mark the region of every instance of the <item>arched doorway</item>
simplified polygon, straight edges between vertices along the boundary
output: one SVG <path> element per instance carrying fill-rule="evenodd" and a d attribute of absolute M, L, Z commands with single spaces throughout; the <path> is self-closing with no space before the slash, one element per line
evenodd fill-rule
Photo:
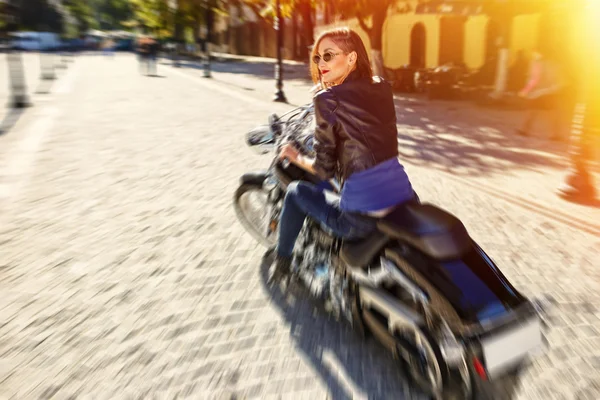
<path fill-rule="evenodd" d="M 410 65 L 414 67 L 423 68 L 426 66 L 426 32 L 424 24 L 420 23 L 416 23 L 411 32 L 410 45 Z"/>

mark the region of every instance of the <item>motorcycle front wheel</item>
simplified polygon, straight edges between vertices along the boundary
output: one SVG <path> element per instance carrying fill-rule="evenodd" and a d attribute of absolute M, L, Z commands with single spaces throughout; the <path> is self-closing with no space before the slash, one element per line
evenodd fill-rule
<path fill-rule="evenodd" d="M 276 245 L 278 233 L 278 219 L 273 218 L 273 205 L 269 199 L 269 191 L 257 184 L 242 184 L 236 191 L 234 195 L 234 208 L 238 219 L 242 224 L 248 233 L 250 233 L 254 239 L 267 248 L 270 248 Z"/>

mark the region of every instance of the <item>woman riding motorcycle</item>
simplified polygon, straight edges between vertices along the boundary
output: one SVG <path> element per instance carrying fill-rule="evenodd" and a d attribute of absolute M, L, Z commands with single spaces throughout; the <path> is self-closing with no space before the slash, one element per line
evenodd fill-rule
<path fill-rule="evenodd" d="M 385 216 L 397 205 L 414 199 L 414 192 L 407 174 L 398 159 L 398 149 L 395 107 L 391 85 L 379 78 L 373 76 L 367 51 L 359 35 L 349 28 L 337 28 L 323 32 L 316 41 L 312 51 L 311 75 L 315 83 L 320 83 L 322 89 L 313 99 L 316 119 L 315 146 L 316 158 L 312 159 L 304 156 L 291 145 L 284 145 L 278 157 L 286 160 L 325 180 L 337 177 L 342 184 L 341 197 L 334 200 L 327 198 L 321 188 L 306 182 L 293 182 L 288 186 L 279 225 L 279 237 L 276 249 L 275 268 L 271 280 L 279 280 L 289 274 L 294 245 L 307 215 L 319 222 L 339 237 L 346 239 L 357 239 L 365 237 L 376 229 L 376 219 Z"/>

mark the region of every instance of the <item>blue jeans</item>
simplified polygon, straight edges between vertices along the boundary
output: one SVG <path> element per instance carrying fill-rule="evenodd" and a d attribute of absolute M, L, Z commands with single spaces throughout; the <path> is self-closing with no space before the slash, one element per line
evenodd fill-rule
<path fill-rule="evenodd" d="M 296 240 L 303 226 L 306 217 L 309 216 L 331 231 L 335 236 L 347 239 L 357 239 L 366 237 L 376 229 L 376 220 L 371 217 L 359 214 L 341 211 L 339 207 L 339 198 L 327 198 L 323 190 L 312 184 L 305 182 L 292 182 L 287 189 L 279 224 L 279 240 L 277 248 L 277 254 L 282 257 L 291 257 Z"/>

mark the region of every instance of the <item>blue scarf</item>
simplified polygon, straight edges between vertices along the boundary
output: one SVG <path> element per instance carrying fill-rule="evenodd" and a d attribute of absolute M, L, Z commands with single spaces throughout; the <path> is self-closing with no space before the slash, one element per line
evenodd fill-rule
<path fill-rule="evenodd" d="M 408 201 L 414 199 L 414 191 L 404 168 L 400 163 L 396 156 L 371 168 L 351 175 L 345 182 L 341 193 L 340 208 L 344 211 L 361 213 L 365 213 L 382 210 Z"/>

